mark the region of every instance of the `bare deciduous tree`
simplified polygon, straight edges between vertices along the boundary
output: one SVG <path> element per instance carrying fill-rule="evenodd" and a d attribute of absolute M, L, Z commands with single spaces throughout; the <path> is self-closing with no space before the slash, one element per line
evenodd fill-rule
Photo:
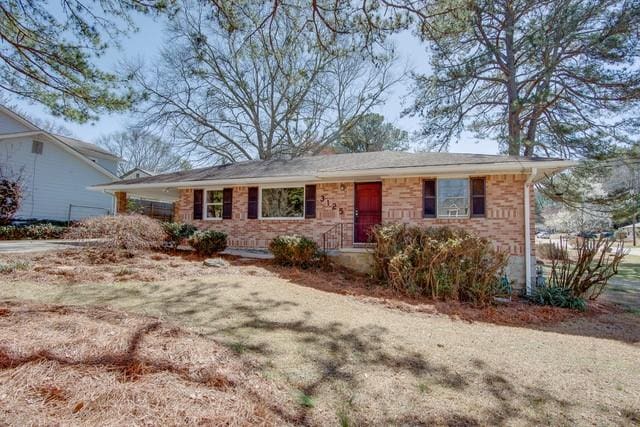
<path fill-rule="evenodd" d="M 175 151 L 173 145 L 165 141 L 159 137 L 139 128 L 132 127 L 124 131 L 118 132 L 102 137 L 98 140 L 98 144 L 123 159 L 118 165 L 118 175 L 122 175 L 135 168 L 139 168 L 152 172 L 167 172 L 179 170 L 189 169 L 191 166 L 187 159 Z"/>
<path fill-rule="evenodd" d="M 191 4 L 172 20 L 169 30 L 171 37 L 154 70 L 145 73 L 140 67 L 133 73 L 147 100 L 140 110 L 145 126 L 155 126 L 188 151 L 192 158 L 229 162 L 256 158 L 265 159 L 313 154 L 337 140 L 346 127 L 355 124 L 353 118 L 361 116 L 382 102 L 388 89 L 403 77 L 392 75 L 392 57 L 379 54 L 376 63 L 347 49 L 335 49 L 331 52 L 318 48 L 315 36 L 307 34 L 306 26 L 295 16 L 272 20 L 267 29 L 256 23 L 248 31 L 237 30 L 230 33 L 210 18 L 211 8 L 198 4 Z"/>

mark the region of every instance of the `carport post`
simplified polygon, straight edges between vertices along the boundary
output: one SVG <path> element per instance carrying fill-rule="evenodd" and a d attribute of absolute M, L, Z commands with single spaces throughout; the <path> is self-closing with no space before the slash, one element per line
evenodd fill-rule
<path fill-rule="evenodd" d="M 116 191 L 114 195 L 116 199 L 116 214 L 123 214 L 127 213 L 127 194 L 126 192 Z"/>

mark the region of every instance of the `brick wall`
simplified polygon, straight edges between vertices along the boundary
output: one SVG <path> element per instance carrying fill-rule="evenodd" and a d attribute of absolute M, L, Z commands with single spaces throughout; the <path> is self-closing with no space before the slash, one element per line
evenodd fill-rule
<path fill-rule="evenodd" d="M 201 220 L 193 221 L 193 189 L 180 190 L 180 198 L 175 204 L 175 221 L 195 223 L 199 228 L 225 231 L 228 235 L 229 246 L 239 248 L 266 248 L 270 240 L 279 235 L 286 234 L 301 234 L 312 238 L 322 245 L 322 234 L 336 224 L 352 222 L 353 210 L 354 187 L 353 183 L 332 183 L 330 184 L 318 184 L 316 189 L 317 199 L 316 219 L 297 219 L 287 220 L 273 219 L 269 220 L 253 219 L 247 220 L 248 200 L 248 187 L 244 186 L 233 187 L 233 200 L 232 219 L 222 220 Z M 321 203 L 321 196 L 326 200 Z M 332 209 L 335 202 L 336 208 Z"/>
<path fill-rule="evenodd" d="M 462 227 L 478 235 L 493 240 L 497 246 L 507 251 L 512 255 L 524 256 L 524 211 L 523 188 L 527 177 L 523 175 L 497 175 L 486 177 L 486 216 L 482 218 L 459 218 L 453 219 L 431 218 L 422 218 L 422 180 L 426 178 L 400 178 L 383 180 L 382 209 L 382 222 L 401 222 L 426 226 L 445 225 Z M 531 211 L 532 237 L 534 232 L 535 216 L 532 190 L 531 195 Z"/>
<path fill-rule="evenodd" d="M 500 248 L 508 251 L 512 258 L 509 276 L 521 283 L 524 278 L 524 211 L 523 188 L 527 175 L 496 175 L 486 177 L 486 218 L 436 219 L 422 219 L 422 180 L 427 177 L 382 179 L 382 222 L 401 222 L 425 226 L 444 225 L 463 227 L 476 234 L 490 239 Z M 229 246 L 237 248 L 266 248 L 271 239 L 282 234 L 300 234 L 313 238 L 321 245 L 323 233 L 336 224 L 353 222 L 354 183 L 317 184 L 317 207 L 315 219 L 292 220 L 273 220 L 247 219 L 248 190 L 246 186 L 233 186 L 233 218 L 229 220 L 203 220 L 193 221 L 193 191 L 189 189 L 180 190 L 180 199 L 175 203 L 175 221 L 195 223 L 199 228 L 225 231 L 229 237 Z M 531 193 L 531 217 L 532 251 L 534 250 L 533 239 L 535 219 L 533 190 Z M 350 226 L 345 228 L 345 246 L 350 246 L 352 237 Z M 321 196 L 325 196 L 325 202 L 321 202 Z M 335 202 L 336 209 L 331 208 Z"/>

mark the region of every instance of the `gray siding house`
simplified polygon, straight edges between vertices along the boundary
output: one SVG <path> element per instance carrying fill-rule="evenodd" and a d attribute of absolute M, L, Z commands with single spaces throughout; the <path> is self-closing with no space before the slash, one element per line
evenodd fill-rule
<path fill-rule="evenodd" d="M 91 185 L 117 180 L 116 171 L 119 158 L 95 145 L 72 138 L 56 135 L 43 130 L 4 106 L 0 106 L 0 163 L 3 173 L 20 177 L 24 192 L 22 204 L 15 218 L 20 220 L 33 219 L 65 221 L 69 218 L 73 220 L 114 213 L 114 198 L 109 194 L 87 190 Z"/>

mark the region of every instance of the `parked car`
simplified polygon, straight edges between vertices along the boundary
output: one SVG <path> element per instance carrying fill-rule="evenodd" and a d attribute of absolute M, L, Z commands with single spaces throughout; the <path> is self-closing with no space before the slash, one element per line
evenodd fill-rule
<path fill-rule="evenodd" d="M 595 232 L 591 231 L 582 231 L 577 234 L 578 237 L 589 239 L 596 238 L 597 236 Z"/>
<path fill-rule="evenodd" d="M 536 236 L 537 238 L 542 239 L 549 239 L 551 238 L 551 234 L 549 232 L 543 231 L 541 231 L 536 234 Z"/>
<path fill-rule="evenodd" d="M 614 238 L 614 232 L 612 231 L 605 231 L 600 233 L 600 237 L 610 239 Z"/>

